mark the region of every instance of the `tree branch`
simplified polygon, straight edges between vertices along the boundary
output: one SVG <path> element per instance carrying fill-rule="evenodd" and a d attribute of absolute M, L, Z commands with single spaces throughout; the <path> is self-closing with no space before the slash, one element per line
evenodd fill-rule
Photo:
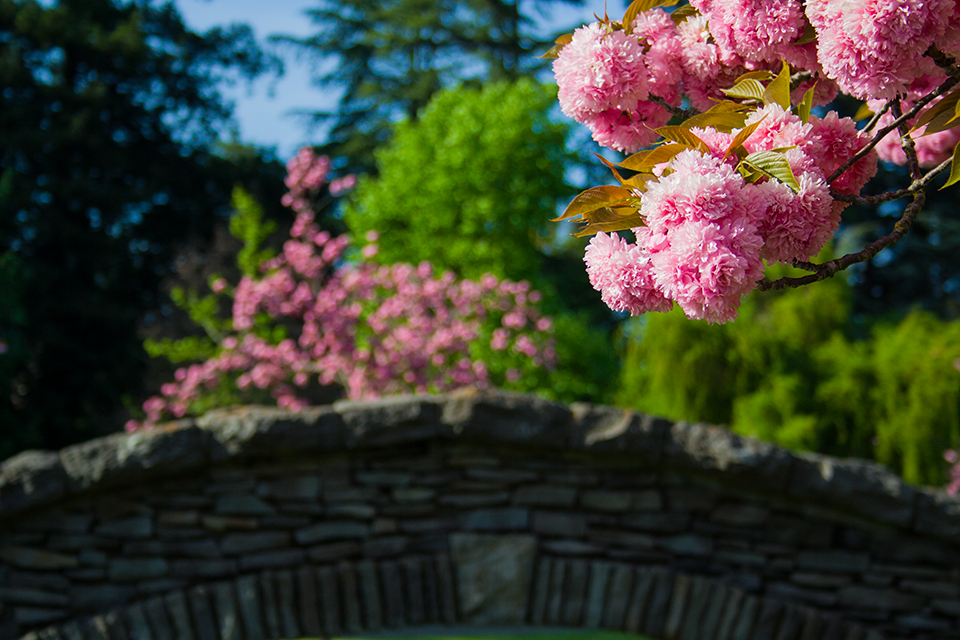
<path fill-rule="evenodd" d="M 871 204 L 879 204 L 895 200 L 910 195 L 927 187 L 939 175 L 951 167 L 952 157 L 944 161 L 939 165 L 925 174 L 922 178 L 913 182 L 909 187 L 870 196 L 859 196 L 851 194 L 839 193 L 831 190 L 831 196 L 836 200 L 856 204 L 866 205 Z"/>
<path fill-rule="evenodd" d="M 648 96 L 648 100 L 664 108 L 673 115 L 684 119 L 685 120 L 697 115 L 701 112 L 691 109 L 685 109 L 672 105 L 662 98 L 651 94 Z"/>
<path fill-rule="evenodd" d="M 914 107 L 877 132 L 870 142 L 834 171 L 827 179 L 828 184 L 833 182 L 849 168 L 868 153 L 889 133 L 918 114 L 922 109 L 933 100 L 949 91 L 960 82 L 960 71 L 956 77 L 952 75 L 939 87 L 917 101 Z"/>

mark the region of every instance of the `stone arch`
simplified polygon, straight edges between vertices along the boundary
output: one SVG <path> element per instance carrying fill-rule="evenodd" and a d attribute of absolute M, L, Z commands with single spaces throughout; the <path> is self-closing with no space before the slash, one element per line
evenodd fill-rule
<path fill-rule="evenodd" d="M 0 465 L 0 640 L 19 638 L 243 640 L 360 633 L 423 624 L 568 626 L 633 631 L 668 640 L 784 640 L 955 637 L 960 634 L 960 504 L 941 492 L 910 487 L 876 464 L 792 453 L 706 425 L 675 423 L 609 407 L 565 406 L 524 395 L 475 394 L 340 404 L 294 414 L 267 408 L 236 408 L 165 426 L 150 433 L 112 436 L 53 453 L 30 451 Z"/>

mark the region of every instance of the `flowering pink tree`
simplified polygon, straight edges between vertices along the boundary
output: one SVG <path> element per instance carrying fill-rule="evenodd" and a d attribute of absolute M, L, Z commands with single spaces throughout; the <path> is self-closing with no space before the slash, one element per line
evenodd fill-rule
<path fill-rule="evenodd" d="M 525 282 L 502 281 L 489 274 L 478 281 L 459 280 L 450 272 L 436 273 L 429 263 L 382 266 L 369 261 L 377 252 L 375 232 L 357 256 L 346 258 L 349 242 L 345 236 L 333 237 L 315 225 L 313 207 L 326 182 L 330 162 L 306 149 L 290 162 L 284 204 L 298 212 L 289 237 L 278 256 L 262 260 L 232 288 L 222 277 L 210 283 L 215 295 L 232 298 L 232 318 L 214 330 L 215 354 L 204 361 L 177 369 L 174 381 L 161 386 L 161 394 L 144 402 L 145 421 L 128 421 L 128 429 L 150 427 L 165 417 L 180 417 L 210 406 L 204 399 L 220 387 L 267 392 L 279 406 L 297 410 L 308 403 L 302 392 L 312 382 L 322 385 L 340 384 L 352 400 L 405 392 L 440 392 L 462 386 L 507 385 L 517 380 L 526 368 L 551 367 L 555 356 L 551 338 L 552 322 L 535 309 L 540 295 Z M 328 191 L 335 193 L 352 187 L 352 177 L 330 183 Z"/>
<path fill-rule="evenodd" d="M 924 206 L 924 190 L 939 174 L 952 170 L 945 186 L 960 180 L 960 89 L 954 89 L 960 79 L 960 6 L 953 0 L 689 0 L 669 13 L 660 7 L 676 1 L 634 0 L 620 21 L 605 18 L 560 38 L 546 57 L 553 57 L 561 111 L 589 128 L 598 144 L 631 154 L 617 164 L 608 163 L 618 184 L 591 188 L 577 196 L 560 219 L 580 219 L 580 236 L 593 236 L 584 256 L 590 281 L 611 308 L 635 315 L 680 306 L 688 317 L 723 323 L 736 317 L 741 298 L 748 291 L 800 286 L 825 279 L 899 241 Z M 817 265 L 810 261 L 838 230 L 843 210 L 852 203 L 877 204 L 902 198 L 912 199 L 891 232 L 860 250 Z M 878 159 L 907 166 L 912 182 L 901 189 L 867 197 L 860 192 L 876 171 Z M 812 116 L 812 108 L 828 104 L 841 92 L 863 101 L 864 125 L 831 111 Z M 810 272 L 804 277 L 764 280 L 764 262 L 783 262 Z M 616 233 L 631 230 L 635 241 L 630 243 Z"/>

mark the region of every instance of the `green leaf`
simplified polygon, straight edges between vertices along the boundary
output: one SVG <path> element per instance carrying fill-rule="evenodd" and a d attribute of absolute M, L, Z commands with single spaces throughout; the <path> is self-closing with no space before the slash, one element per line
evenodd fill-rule
<path fill-rule="evenodd" d="M 622 187 L 606 185 L 591 188 L 577 195 L 561 216 L 551 221 L 555 222 L 579 216 L 585 216 L 596 210 L 623 203 L 634 197 L 630 190 Z"/>
<path fill-rule="evenodd" d="M 554 45 L 545 53 L 539 58 L 546 59 L 553 59 L 558 58 L 561 50 L 572 41 L 572 34 L 564 34 L 557 38 Z"/>
<path fill-rule="evenodd" d="M 729 132 L 738 128 L 742 128 L 747 117 L 746 111 L 749 107 L 730 101 L 720 101 L 704 113 L 693 116 L 681 124 L 682 127 L 689 128 L 697 127 L 701 128 L 712 127 L 720 131 Z"/>
<path fill-rule="evenodd" d="M 682 126 L 666 126 L 655 129 L 655 132 L 668 140 L 697 150 L 703 153 L 708 153 L 709 149 L 708 145 L 686 128 Z"/>
<path fill-rule="evenodd" d="M 764 97 L 764 93 L 765 89 L 763 84 L 755 78 L 747 78 L 738 81 L 731 87 L 727 89 L 720 89 L 724 94 L 732 98 L 751 99 L 762 101 Z"/>
<path fill-rule="evenodd" d="M 771 80 L 775 77 L 775 74 L 768 70 L 757 70 L 746 72 L 738 77 L 734 82 L 735 84 L 744 80 L 751 79 L 755 79 L 764 82 Z"/>
<path fill-rule="evenodd" d="M 785 184 L 795 192 L 799 192 L 799 185 L 788 162 L 783 153 L 772 151 L 759 151 L 748 155 L 742 162 L 750 169 L 759 171 L 768 176 L 776 179 Z"/>
<path fill-rule="evenodd" d="M 687 4 L 679 7 L 669 14 L 674 23 L 678 25 L 690 17 L 694 17 L 700 15 L 700 13 L 693 5 Z"/>
<path fill-rule="evenodd" d="M 805 24 L 802 34 L 791 44 L 799 46 L 816 42 L 817 40 L 817 33 L 815 29 L 808 21 L 804 20 Z"/>
<path fill-rule="evenodd" d="M 960 89 L 954 89 L 938 102 L 930 107 L 920 115 L 911 131 L 915 131 L 923 126 L 928 125 L 925 133 L 934 133 L 938 131 L 947 129 L 952 127 L 945 126 L 949 121 L 953 119 L 958 104 L 960 104 Z"/>
<path fill-rule="evenodd" d="M 816 81 L 805 93 L 799 105 L 798 104 L 797 114 L 801 121 L 805 124 L 809 122 L 810 115 L 813 103 L 814 91 L 816 87 Z"/>
<path fill-rule="evenodd" d="M 628 170 L 646 173 L 651 171 L 655 166 L 672 160 L 675 155 L 686 148 L 683 144 L 666 144 L 654 148 L 654 149 L 638 152 L 630 156 L 618 165 Z"/>
<path fill-rule="evenodd" d="M 739 131 L 725 151 L 723 158 L 725 159 L 732 153 L 736 153 L 739 148 L 742 147 L 745 142 L 749 137 L 755 131 L 766 116 Z"/>
<path fill-rule="evenodd" d="M 624 15 L 622 23 L 625 31 L 628 33 L 632 33 L 633 22 L 639 14 L 651 9 L 661 6 L 670 6 L 677 4 L 678 0 L 633 0 L 628 7 Z"/>
<path fill-rule="evenodd" d="M 789 110 L 791 106 L 790 93 L 790 69 L 788 64 L 784 61 L 780 72 L 767 87 L 763 92 L 762 99 L 765 105 L 773 104 L 777 104 L 785 110 Z"/>
<path fill-rule="evenodd" d="M 854 120 L 858 121 L 866 119 L 871 117 L 875 114 L 868 106 L 866 102 L 863 102 L 860 106 L 854 116 Z"/>
<path fill-rule="evenodd" d="M 947 181 L 940 190 L 942 190 L 960 181 L 960 141 L 954 148 L 952 159 L 950 175 Z"/>

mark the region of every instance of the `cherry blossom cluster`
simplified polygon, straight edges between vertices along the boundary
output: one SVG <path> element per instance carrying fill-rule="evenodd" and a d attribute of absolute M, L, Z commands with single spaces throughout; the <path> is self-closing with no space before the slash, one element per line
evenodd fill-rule
<path fill-rule="evenodd" d="M 832 276 L 839 269 L 870 257 L 905 233 L 922 204 L 922 188 L 948 167 L 960 140 L 960 127 L 947 124 L 960 93 L 946 93 L 960 78 L 955 59 L 960 53 L 960 5 L 953 0 L 691 0 L 667 13 L 656 0 L 636 0 L 619 22 L 605 18 L 558 40 L 552 52 L 561 111 L 587 127 L 600 145 L 633 155 L 611 167 L 621 186 L 591 189 L 578 196 L 560 219 L 581 218 L 581 235 L 594 235 L 584 255 L 590 281 L 610 308 L 632 314 L 669 310 L 676 302 L 688 317 L 723 323 L 736 317 L 742 295 L 762 285 L 765 262 L 785 262 L 811 271 L 811 277 L 765 284 L 795 286 Z M 859 254 L 821 265 L 808 263 L 838 231 L 842 210 L 851 203 L 881 202 L 909 196 L 915 201 L 893 232 Z M 859 195 L 877 169 L 878 159 L 909 166 L 914 183 L 910 189 L 867 198 Z M 874 117 L 864 126 L 833 111 L 810 111 L 831 102 L 841 91 L 865 102 L 864 111 Z M 618 234 L 632 230 L 634 243 Z M 642 151 L 662 139 L 663 145 Z"/>
<path fill-rule="evenodd" d="M 144 402 L 145 421 L 129 421 L 127 429 L 149 428 L 165 417 L 184 417 L 204 394 L 226 383 L 239 388 L 268 390 L 279 406 L 296 410 L 308 403 L 301 392 L 312 379 L 322 385 L 341 384 L 350 398 L 361 399 L 402 392 L 441 392 L 463 386 L 485 387 L 493 381 L 487 363 L 474 356 L 478 343 L 486 343 L 493 352 L 502 352 L 506 361 L 527 361 L 536 366 L 552 366 L 555 359 L 551 319 L 540 315 L 535 306 L 541 296 L 525 282 L 514 283 L 487 274 L 478 281 L 458 280 L 451 272 L 437 273 L 429 263 L 382 266 L 367 259 L 376 254 L 376 234 L 369 234 L 360 261 L 346 261 L 347 237 L 333 237 L 318 228 L 308 207 L 299 214 L 280 255 L 261 264 L 261 277 L 244 277 L 231 293 L 225 282 L 215 281 L 215 288 L 232 297 L 232 333 L 221 340 L 217 355 L 204 362 L 177 369 L 174 381 L 161 386 L 161 394 Z M 289 327 L 296 334 L 274 343 L 256 329 L 265 325 Z M 504 372 L 506 381 L 516 380 L 520 371 L 512 367 Z"/>
<path fill-rule="evenodd" d="M 328 156 L 317 155 L 311 147 L 302 147 L 294 157 L 287 162 L 287 173 L 284 182 L 288 190 L 282 197 L 281 201 L 283 205 L 292 209 L 298 213 L 309 210 L 320 191 L 327 184 L 330 168 L 330 160 Z M 330 182 L 328 187 L 331 195 L 336 196 L 353 188 L 356 183 L 356 176 L 352 174 L 338 178 Z"/>

